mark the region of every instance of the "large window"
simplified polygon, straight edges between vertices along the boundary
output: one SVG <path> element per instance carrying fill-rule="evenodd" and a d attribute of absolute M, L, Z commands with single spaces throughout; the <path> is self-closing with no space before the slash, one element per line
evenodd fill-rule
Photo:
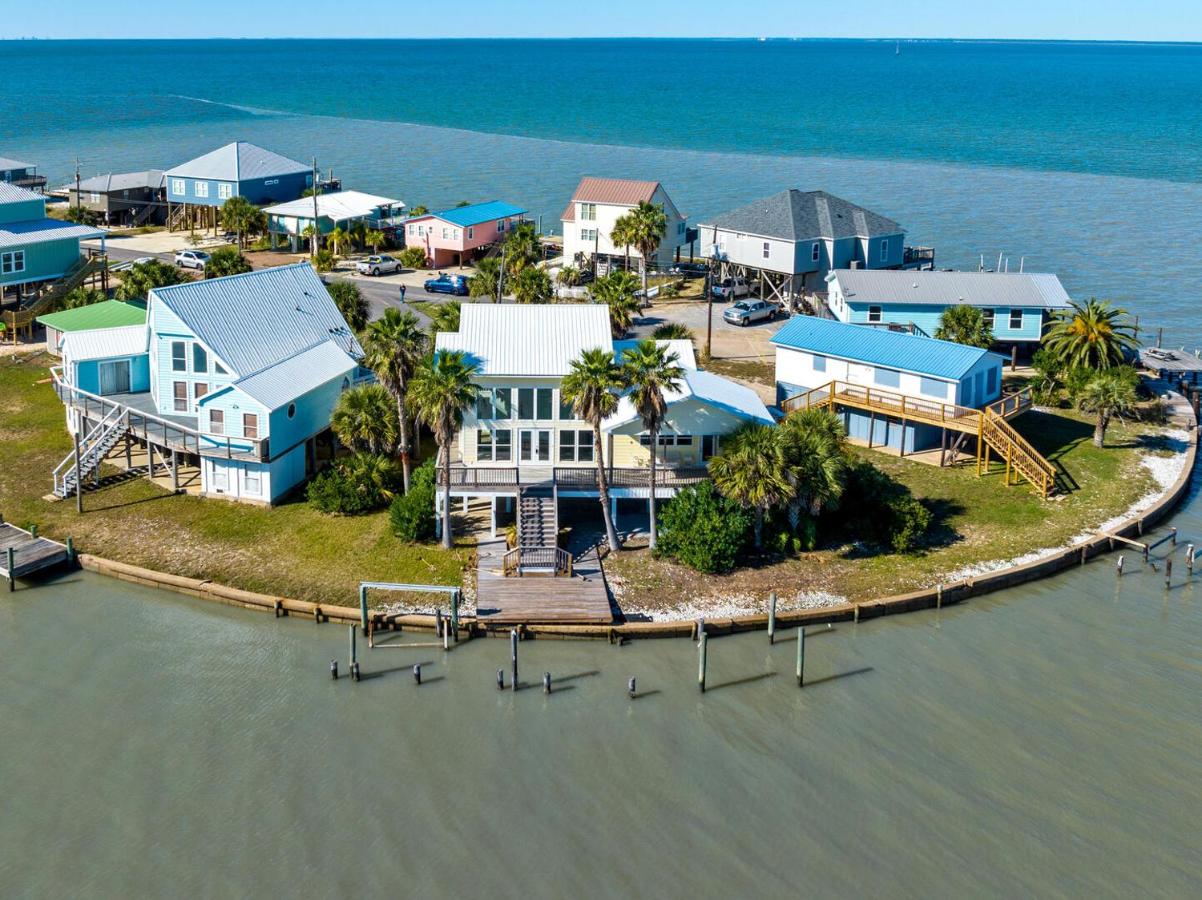
<path fill-rule="evenodd" d="M 209 185 L 207 181 L 195 180 L 194 183 L 194 188 L 195 196 L 199 198 L 207 198 L 209 195 Z"/>
<path fill-rule="evenodd" d="M 874 368 L 874 380 L 876 384 L 884 386 L 896 388 L 900 386 L 900 372 L 896 370 L 879 367 Z"/>
<path fill-rule="evenodd" d="M 25 252 L 21 250 L 0 253 L 0 274 L 13 274 L 25 271 Z"/>
<path fill-rule="evenodd" d="M 198 373 L 206 373 L 208 370 L 208 362 L 207 353 L 203 347 L 198 344 L 193 344 L 192 352 L 193 364 L 193 372 Z"/>
<path fill-rule="evenodd" d="M 482 428 L 477 430 L 477 459 L 481 461 L 510 461 L 512 457 L 512 431 L 508 429 L 501 429 L 491 430 Z"/>
<path fill-rule="evenodd" d="M 259 436 L 258 425 L 258 414 L 243 414 L 243 436 L 247 439 L 257 440 Z"/>
<path fill-rule="evenodd" d="M 224 411 L 219 409 L 210 409 L 209 414 L 210 433 L 221 435 L 225 434 L 224 415 Z"/>
<path fill-rule="evenodd" d="M 720 452 L 720 435 L 704 435 L 702 438 L 702 460 L 707 461 Z"/>
<path fill-rule="evenodd" d="M 187 372 L 186 343 L 181 341 L 173 341 L 171 344 L 172 366 L 172 371 L 177 372 Z"/>
<path fill-rule="evenodd" d="M 524 420 L 552 420 L 552 388 L 518 388 L 518 418 Z"/>
<path fill-rule="evenodd" d="M 572 421 L 576 419 L 575 412 L 573 408 L 573 404 L 565 399 L 562 391 L 560 395 L 559 412 L 559 419 L 562 421 Z"/>
<path fill-rule="evenodd" d="M 1023 326 L 1023 313 L 1022 309 L 1011 309 L 1009 316 L 1009 328 L 1012 330 L 1021 330 Z"/>
<path fill-rule="evenodd" d="M 867 321 L 870 323 L 878 323 L 882 322 L 883 315 L 881 306 L 868 306 L 867 317 Z"/>
<path fill-rule="evenodd" d="M 581 221 L 596 221 L 596 203 L 579 203 L 580 211 L 580 217 Z"/>
<path fill-rule="evenodd" d="M 189 407 L 187 382 L 177 381 L 173 383 L 173 410 L 179 412 L 187 412 Z"/>
<path fill-rule="evenodd" d="M 559 432 L 559 461 L 564 462 L 592 462 L 594 458 L 594 448 L 592 431 L 587 430 L 566 429 Z"/>
<path fill-rule="evenodd" d="M 696 462 L 696 453 L 694 436 L 682 434 L 660 434 L 658 438 L 658 445 L 657 460 L 662 463 L 670 465 L 692 464 Z M 642 434 L 639 439 L 642 446 L 650 448 L 650 435 Z"/>
<path fill-rule="evenodd" d="M 491 389 L 483 388 L 478 391 L 476 405 L 476 415 L 478 420 L 490 420 L 495 418 L 494 412 L 493 395 Z"/>
<path fill-rule="evenodd" d="M 502 420 L 512 418 L 511 388 L 504 388 L 481 388 L 477 396 L 476 414 L 478 420 Z"/>

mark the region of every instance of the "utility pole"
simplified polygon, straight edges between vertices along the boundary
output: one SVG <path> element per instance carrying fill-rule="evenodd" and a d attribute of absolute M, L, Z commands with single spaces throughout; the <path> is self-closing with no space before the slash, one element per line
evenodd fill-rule
<path fill-rule="evenodd" d="M 705 361 L 707 365 L 711 359 L 712 349 L 712 313 L 713 309 L 712 296 L 712 259 L 707 267 L 704 283 L 707 305 L 707 327 Z"/>
<path fill-rule="evenodd" d="M 76 209 L 80 209 L 82 205 L 82 200 L 80 192 L 81 180 L 81 175 L 80 170 L 81 162 L 77 156 L 75 164 Z"/>
<path fill-rule="evenodd" d="M 319 248 L 320 236 L 320 229 L 318 211 L 318 169 L 316 157 L 312 158 L 313 183 L 312 187 L 313 207 L 313 235 L 311 243 L 311 257 L 315 259 L 316 253 Z"/>
<path fill-rule="evenodd" d="M 497 284 L 497 294 L 496 301 L 498 304 L 502 302 L 503 292 L 503 285 L 505 273 L 505 248 L 503 243 L 500 260 L 501 262 L 498 273 Z"/>

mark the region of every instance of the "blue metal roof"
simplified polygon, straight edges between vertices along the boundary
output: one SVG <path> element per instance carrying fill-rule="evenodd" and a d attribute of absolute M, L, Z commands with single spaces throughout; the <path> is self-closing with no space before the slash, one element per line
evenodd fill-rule
<path fill-rule="evenodd" d="M 525 214 L 526 210 L 518 206 L 502 201 L 491 201 L 450 209 L 433 213 L 432 215 L 449 223 L 465 228 L 485 222 L 508 217 L 514 217 Z"/>
<path fill-rule="evenodd" d="M 911 334 L 798 314 L 790 319 L 771 339 L 772 344 L 852 361 L 871 364 L 944 379 L 958 380 L 966 374 L 985 356 L 995 355 L 986 350 Z"/>

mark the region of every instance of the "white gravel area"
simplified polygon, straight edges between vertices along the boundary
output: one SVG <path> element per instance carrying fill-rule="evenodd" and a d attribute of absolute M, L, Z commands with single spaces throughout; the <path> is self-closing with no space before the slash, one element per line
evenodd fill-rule
<path fill-rule="evenodd" d="M 764 595 L 737 594 L 701 599 L 669 609 L 639 609 L 622 605 L 623 612 L 630 620 L 647 620 L 659 622 L 674 621 L 692 621 L 702 617 L 710 619 L 762 614 L 768 614 L 768 598 Z M 823 592 L 799 592 L 793 595 L 778 593 L 777 612 L 833 606 L 846 602 L 846 598 Z"/>

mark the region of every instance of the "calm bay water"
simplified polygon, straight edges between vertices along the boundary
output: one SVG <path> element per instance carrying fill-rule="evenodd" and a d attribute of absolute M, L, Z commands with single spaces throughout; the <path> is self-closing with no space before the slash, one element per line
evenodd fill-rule
<path fill-rule="evenodd" d="M 508 653 L 503 641 L 475 641 L 446 656 L 429 650 L 371 652 L 362 685 L 328 681 L 328 659 L 345 657 L 345 630 L 219 607 L 80 574 L 0 598 L 0 876 L 4 896 L 352 896 L 366 892 L 421 896 L 577 896 L 1162 895 L 1196 894 L 1202 774 L 1200 596 L 1194 584 L 1164 591 L 1160 576 L 1133 572 L 1117 584 L 1105 559 L 1056 579 L 942 611 L 811 633 L 806 691 L 792 686 L 792 642 L 769 650 L 762 635 L 725 638 L 711 644 L 711 693 L 696 694 L 694 646 L 676 641 L 613 647 L 551 641 L 522 645 L 524 680 L 552 671 L 557 692 L 496 693 L 492 679 Z M 238 138 L 335 168 L 350 186 L 433 206 L 496 196 L 522 203 L 552 224 L 581 173 L 662 179 L 693 220 L 788 186 L 830 189 L 898 219 L 946 265 L 974 266 L 981 254 L 1060 273 L 1072 294 L 1115 297 L 1176 343 L 1202 343 L 1195 316 L 1202 275 L 1202 163 L 1199 47 L 951 44 L 802 42 L 392 42 L 0 43 L 0 154 L 36 160 L 53 179 L 66 179 L 79 155 L 85 173 L 168 165 Z M 1202 538 L 1202 510 L 1192 498 L 1175 520 L 1186 539 Z M 646 105 L 614 97 L 622 73 L 635 73 Z M 652 695 L 630 704 L 623 691 L 630 674 Z M 415 661 L 429 664 L 420 690 L 406 672 Z M 443 63 L 471 58 L 448 86 Z"/>

